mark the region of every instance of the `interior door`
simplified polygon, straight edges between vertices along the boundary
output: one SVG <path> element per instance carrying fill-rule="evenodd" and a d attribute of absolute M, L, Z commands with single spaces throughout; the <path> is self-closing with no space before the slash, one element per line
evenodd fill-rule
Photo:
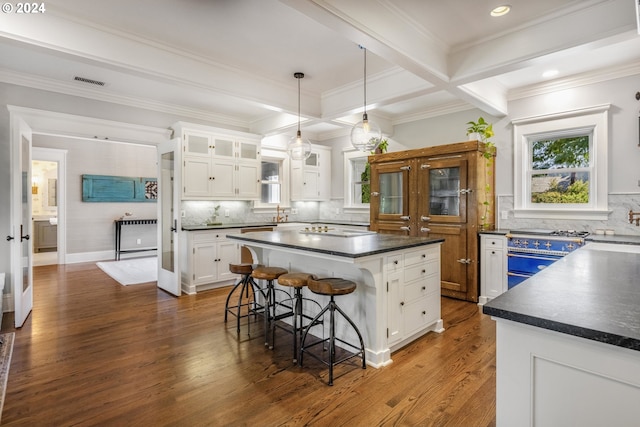
<path fill-rule="evenodd" d="M 12 115 L 11 119 L 12 137 L 11 145 L 12 149 L 11 194 L 11 234 L 7 238 L 11 243 L 11 263 L 12 285 L 15 307 L 15 328 L 22 327 L 33 308 L 33 263 L 31 232 L 32 227 L 31 200 L 31 154 L 32 134 L 31 129 L 23 119 Z"/>
<path fill-rule="evenodd" d="M 181 278 L 179 264 L 179 236 L 181 227 L 180 204 L 181 175 L 179 167 L 181 163 L 180 154 L 180 144 L 179 139 L 175 139 L 158 145 L 158 260 L 158 275 L 157 286 L 162 289 L 176 296 L 181 296 Z"/>

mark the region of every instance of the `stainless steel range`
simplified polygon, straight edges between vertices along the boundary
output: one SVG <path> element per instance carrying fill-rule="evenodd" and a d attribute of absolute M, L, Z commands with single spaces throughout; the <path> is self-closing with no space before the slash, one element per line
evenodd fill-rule
<path fill-rule="evenodd" d="M 510 289 L 573 251 L 583 246 L 588 232 L 571 230 L 549 230 L 529 229 L 527 230 L 513 230 L 507 234 L 508 278 L 508 288 Z"/>

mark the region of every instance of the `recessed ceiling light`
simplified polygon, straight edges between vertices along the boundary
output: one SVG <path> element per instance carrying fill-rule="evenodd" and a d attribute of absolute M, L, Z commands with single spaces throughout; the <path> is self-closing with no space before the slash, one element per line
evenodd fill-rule
<path fill-rule="evenodd" d="M 550 70 L 544 71 L 542 75 L 543 78 L 550 78 L 555 76 L 559 73 L 558 70 L 554 69 L 552 69 Z"/>
<path fill-rule="evenodd" d="M 510 12 L 511 6 L 509 5 L 501 5 L 496 7 L 490 12 L 490 16 L 497 17 L 505 15 Z"/>

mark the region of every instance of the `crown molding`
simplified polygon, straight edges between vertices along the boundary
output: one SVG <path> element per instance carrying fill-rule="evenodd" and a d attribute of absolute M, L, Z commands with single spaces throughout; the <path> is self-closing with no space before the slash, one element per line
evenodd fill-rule
<path fill-rule="evenodd" d="M 562 79 L 557 79 L 552 81 L 520 88 L 509 90 L 507 96 L 507 100 L 511 101 L 529 97 L 542 95 L 563 90 L 566 90 L 582 86 L 594 84 L 606 81 L 640 74 L 640 62 L 629 63 L 598 70 L 591 72 L 583 73 Z"/>

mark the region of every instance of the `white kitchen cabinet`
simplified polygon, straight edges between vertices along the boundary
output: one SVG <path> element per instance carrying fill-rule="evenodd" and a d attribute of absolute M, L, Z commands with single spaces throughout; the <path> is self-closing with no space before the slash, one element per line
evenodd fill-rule
<path fill-rule="evenodd" d="M 403 253 L 386 256 L 385 265 L 387 280 L 388 306 L 388 344 L 391 349 L 398 348 L 418 334 L 432 326 L 440 317 L 440 253 L 439 248 L 423 247 Z"/>
<path fill-rule="evenodd" d="M 186 236 L 182 249 L 185 254 L 186 261 L 183 265 L 182 278 L 182 290 L 189 295 L 201 290 L 210 289 L 227 285 L 236 280 L 237 276 L 229 271 L 229 263 L 236 263 L 240 261 L 240 245 L 236 242 L 226 238 L 227 234 L 240 233 L 235 229 L 217 229 L 209 230 L 188 231 L 182 234 Z"/>
<path fill-rule="evenodd" d="M 480 283 L 481 287 L 478 305 L 483 305 L 490 300 L 505 292 L 508 288 L 507 273 L 507 241 L 506 236 L 491 234 L 480 234 Z"/>
<path fill-rule="evenodd" d="M 331 194 L 330 188 L 331 182 L 331 150 L 329 147 L 317 146 L 313 146 L 311 154 L 309 158 L 304 160 L 291 160 L 291 201 L 329 201 Z"/>
<path fill-rule="evenodd" d="M 260 178 L 261 170 L 260 141 L 257 135 L 247 134 L 212 128 L 204 128 L 194 129 L 190 128 L 191 124 L 174 124 L 182 139 L 183 151 L 182 180 L 183 184 L 182 198 L 188 200 L 254 200 L 260 198 Z"/>

